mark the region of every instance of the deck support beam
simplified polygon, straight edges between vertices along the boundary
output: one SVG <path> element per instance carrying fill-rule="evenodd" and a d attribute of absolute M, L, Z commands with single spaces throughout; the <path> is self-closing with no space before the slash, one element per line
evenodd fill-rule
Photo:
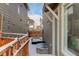
<path fill-rule="evenodd" d="M 46 7 L 52 14 L 58 21 L 59 19 L 59 18 L 55 12 L 47 5 L 46 6 Z"/>
<path fill-rule="evenodd" d="M 47 15 L 46 11 L 44 14 L 45 14 L 49 21 L 53 22 L 53 20 L 51 20 L 51 18 Z"/>

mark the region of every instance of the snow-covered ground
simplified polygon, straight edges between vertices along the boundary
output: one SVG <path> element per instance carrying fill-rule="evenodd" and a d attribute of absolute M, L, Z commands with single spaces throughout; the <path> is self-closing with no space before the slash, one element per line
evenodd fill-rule
<path fill-rule="evenodd" d="M 46 55 L 52 56 L 49 54 L 38 54 L 36 51 L 37 46 L 39 49 L 39 47 L 43 47 L 43 44 L 42 43 L 36 44 L 32 44 L 31 45 L 32 41 L 31 39 L 33 38 L 30 38 L 29 47 L 29 56 L 48 56 Z"/>

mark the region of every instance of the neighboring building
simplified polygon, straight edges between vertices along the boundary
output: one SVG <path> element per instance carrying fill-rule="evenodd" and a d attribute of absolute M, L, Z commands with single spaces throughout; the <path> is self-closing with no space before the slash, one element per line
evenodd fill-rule
<path fill-rule="evenodd" d="M 20 33 L 26 33 L 27 32 L 29 27 L 28 23 L 27 23 L 29 19 L 28 18 L 28 8 L 27 4 L 23 3 L 25 4 L 21 3 L 1 3 L 0 6 L 0 14 L 3 14 L 3 22 L 2 27 L 3 25 L 2 30 L 3 32 L 7 32 Z"/>
<path fill-rule="evenodd" d="M 30 19 L 29 20 L 28 24 L 29 22 L 29 31 L 32 31 L 34 28 L 34 20 Z"/>

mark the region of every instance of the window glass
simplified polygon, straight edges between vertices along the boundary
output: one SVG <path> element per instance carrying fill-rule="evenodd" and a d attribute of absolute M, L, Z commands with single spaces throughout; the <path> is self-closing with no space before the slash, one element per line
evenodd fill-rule
<path fill-rule="evenodd" d="M 67 44 L 68 50 L 77 55 L 79 55 L 79 4 L 73 4 L 73 5 L 66 9 L 67 14 L 66 12 L 67 18 L 67 37 L 68 35 L 67 39 L 68 37 Z"/>
<path fill-rule="evenodd" d="M 18 14 L 20 14 L 20 6 L 18 6 Z"/>
<path fill-rule="evenodd" d="M 22 5 L 18 5 L 18 14 L 21 15 L 22 13 L 22 8 L 23 10 Z"/>

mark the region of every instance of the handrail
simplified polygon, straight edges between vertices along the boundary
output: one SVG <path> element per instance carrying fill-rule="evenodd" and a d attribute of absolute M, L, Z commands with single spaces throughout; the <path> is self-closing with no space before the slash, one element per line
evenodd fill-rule
<path fill-rule="evenodd" d="M 15 40 L 2 46 L 1 48 L 0 46 L 0 52 L 4 50 L 9 47 L 10 47 L 17 42 L 17 38 L 15 38 Z"/>
<path fill-rule="evenodd" d="M 13 33 L 3 32 L 1 33 L 6 34 L 17 35 L 25 35 L 27 34 L 19 33 Z"/>
<path fill-rule="evenodd" d="M 13 56 L 16 56 L 19 51 L 27 44 L 29 40 L 28 40 L 17 50 L 16 54 L 15 52 Z"/>
<path fill-rule="evenodd" d="M 19 40 L 20 40 L 28 36 L 28 34 L 26 34 L 26 35 L 19 38 Z"/>
<path fill-rule="evenodd" d="M 18 43 L 18 39 L 21 40 L 26 37 L 28 37 L 28 34 L 26 34 L 22 37 L 18 38 L 14 38 L 14 41 L 11 42 L 6 44 L 1 47 L 0 48 L 0 52 L 1 52 L 8 48 L 13 46 L 13 43 L 14 45 L 17 41 Z M 27 41 L 26 40 L 26 42 L 27 42 Z"/>
<path fill-rule="evenodd" d="M 0 32 L 0 34 L 4 35 L 2 34 L 11 35 L 18 35 L 15 37 L 20 38 L 18 36 L 20 35 L 25 36 L 27 34 L 28 37 L 28 33 L 25 34 L 21 33 L 12 33 L 4 32 Z M 0 36 L 0 37 L 5 38 L 10 38 L 8 37 Z M 14 37 L 9 37 L 12 39 L 14 39 Z"/>

